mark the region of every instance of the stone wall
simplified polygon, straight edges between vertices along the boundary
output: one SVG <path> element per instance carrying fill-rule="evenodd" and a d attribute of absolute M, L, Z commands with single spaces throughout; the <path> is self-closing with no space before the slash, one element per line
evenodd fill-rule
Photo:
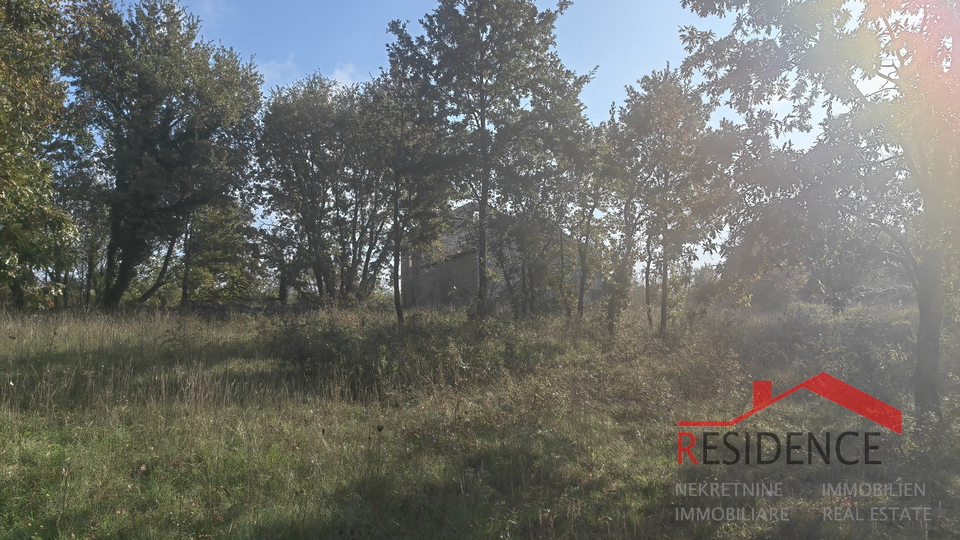
<path fill-rule="evenodd" d="M 439 263 L 422 266 L 417 286 L 416 304 L 424 306 L 455 306 L 466 305 L 475 300 L 477 294 L 478 286 L 476 251 L 472 250 L 456 254 Z"/>
<path fill-rule="evenodd" d="M 451 218 L 451 227 L 427 252 L 403 253 L 403 265 L 401 269 L 401 294 L 404 307 L 423 306 L 468 306 L 476 303 L 479 284 L 476 242 L 476 216 L 474 203 L 467 203 L 453 210 Z M 506 302 L 506 294 L 496 258 L 488 248 L 488 300 L 494 304 Z"/>

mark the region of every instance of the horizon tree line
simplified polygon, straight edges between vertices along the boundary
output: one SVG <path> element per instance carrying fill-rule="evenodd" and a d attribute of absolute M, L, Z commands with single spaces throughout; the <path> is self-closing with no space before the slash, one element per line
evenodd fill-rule
<path fill-rule="evenodd" d="M 0 250 L 0 277 L 11 305 L 116 309 L 122 305 L 273 298 L 346 307 L 391 292 L 399 323 L 404 320 L 399 277 L 403 251 L 435 243 L 453 204 L 470 201 L 476 209 L 477 317 L 491 314 L 490 281 L 497 272 L 516 318 L 555 311 L 583 317 L 591 285 L 605 284 L 607 323 L 614 328 L 633 288 L 642 282 L 647 323 L 663 336 L 668 331 L 671 284 L 689 282 L 695 247 L 725 255 L 717 270 L 736 300 L 749 302 L 747 285 L 771 267 L 805 267 L 820 277 L 825 298 L 845 291 L 826 277 L 836 260 L 878 261 L 898 270 L 915 292 L 918 309 L 916 392 L 918 411 L 938 413 L 937 378 L 945 303 L 958 284 L 956 231 L 960 230 L 960 110 L 952 98 L 960 88 L 953 33 L 959 26 L 955 0 L 883 3 L 810 0 L 786 4 L 756 0 L 734 6 L 714 0 L 681 0 L 700 16 L 736 14 L 739 22 L 724 39 L 690 26 L 680 32 L 689 55 L 680 68 L 667 67 L 642 77 L 605 121 L 591 126 L 578 95 L 593 76 L 567 70 L 555 49 L 555 23 L 571 2 L 541 11 L 531 0 L 440 0 L 414 38 L 403 21 L 389 22 L 388 67 L 370 81 L 346 86 L 316 73 L 262 97 L 257 67 L 228 48 L 199 39 L 199 20 L 173 0 L 142 0 L 125 11 L 109 0 L 6 0 L 0 12 L 0 43 L 4 56 L 0 102 Z M 824 106 L 826 115 L 812 149 L 799 150 L 777 138 L 792 131 L 812 129 L 813 109 Z M 736 110 L 736 120 L 710 121 L 721 104 Z M 793 107 L 785 116 L 772 112 L 777 101 Z"/>

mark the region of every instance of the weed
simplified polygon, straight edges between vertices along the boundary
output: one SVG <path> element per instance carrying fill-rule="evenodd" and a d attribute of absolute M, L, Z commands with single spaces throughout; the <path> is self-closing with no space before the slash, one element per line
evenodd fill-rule
<path fill-rule="evenodd" d="M 463 312 L 412 311 L 401 328 L 383 311 L 299 314 L 280 318 L 238 316 L 222 322 L 163 313 L 110 316 L 0 317 L 0 538 L 506 538 L 855 538 L 948 538 L 960 535 L 956 497 L 960 476 L 952 451 L 960 441 L 953 425 L 960 416 L 956 376 L 944 374 L 944 422 L 918 422 L 910 414 L 911 313 L 903 310 L 858 308 L 835 314 L 827 308 L 802 305 L 771 313 L 709 310 L 690 328 L 659 341 L 642 320 L 625 319 L 616 335 L 607 335 L 602 319 L 488 320 L 481 332 Z M 732 418 L 751 408 L 751 380 L 796 381 L 823 369 L 906 410 L 905 432 L 877 470 L 775 466 L 761 470 L 676 465 L 676 420 L 682 418 Z M 921 503 L 937 506 L 936 519 L 924 528 L 825 524 L 817 512 L 827 501 L 814 490 L 798 490 L 782 501 L 794 511 L 789 524 L 677 522 L 674 509 L 691 503 L 673 493 L 674 482 L 704 479 L 761 481 L 768 476 L 797 487 L 851 480 L 924 482 L 931 488 Z M 741 428 L 782 432 L 784 426 L 849 425 L 851 415 L 829 404 L 800 397 Z M 753 506 L 764 501 L 746 498 L 736 503 Z"/>

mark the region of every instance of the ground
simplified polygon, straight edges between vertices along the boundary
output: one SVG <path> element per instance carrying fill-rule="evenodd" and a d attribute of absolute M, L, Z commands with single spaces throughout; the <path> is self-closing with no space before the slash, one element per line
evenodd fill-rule
<path fill-rule="evenodd" d="M 0 321 L 0 477 L 0 538 L 955 538 L 960 536 L 960 472 L 952 450 L 957 447 L 956 331 L 945 337 L 944 421 L 916 422 L 911 405 L 912 312 L 899 308 L 860 308 L 838 315 L 818 306 L 793 306 L 777 312 L 715 310 L 660 342 L 640 320 L 627 319 L 611 337 L 602 320 L 548 319 L 518 323 L 491 319 L 481 328 L 463 312 L 415 311 L 399 329 L 386 311 L 369 310 L 276 317 L 238 315 L 225 322 L 168 314 L 4 316 Z M 775 395 L 823 370 L 904 411 L 902 436 L 811 394 L 797 395 L 735 427 L 738 432 L 805 433 L 878 432 L 880 466 L 825 464 L 709 465 L 677 464 L 678 419 L 731 419 L 751 409 L 752 380 L 772 380 Z M 739 495 L 683 490 L 691 484 L 739 489 L 752 483 L 778 487 L 780 495 Z M 882 486 L 879 492 L 843 492 L 862 484 Z M 709 512 L 718 507 L 735 509 L 729 516 Z M 692 428 L 698 438 L 710 428 Z"/>

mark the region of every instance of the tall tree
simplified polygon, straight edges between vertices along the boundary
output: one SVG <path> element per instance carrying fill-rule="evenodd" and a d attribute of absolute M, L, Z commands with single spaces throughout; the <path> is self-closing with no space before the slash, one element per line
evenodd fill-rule
<path fill-rule="evenodd" d="M 404 323 L 404 311 L 400 287 L 402 253 L 405 248 L 412 252 L 418 246 L 436 239 L 443 214 L 453 187 L 444 170 L 448 168 L 443 150 L 448 121 L 437 108 L 438 96 L 429 82 L 427 70 L 416 53 L 416 45 L 400 21 L 392 21 L 388 29 L 395 37 L 395 41 L 388 45 L 389 68 L 374 84 L 374 102 L 380 137 L 379 144 L 391 177 L 391 221 L 392 283 L 395 309 L 399 323 Z"/>
<path fill-rule="evenodd" d="M 142 264 L 161 243 L 165 244 L 181 234 L 190 213 L 243 183 L 255 132 L 255 114 L 259 106 L 261 78 L 251 62 L 243 63 L 235 51 L 198 39 L 199 21 L 173 0 L 144 0 L 131 7 L 125 18 L 111 1 L 100 0 L 84 5 L 80 13 L 87 24 L 78 25 L 71 37 L 69 59 L 63 71 L 73 79 L 76 107 L 84 109 L 99 143 L 94 154 L 102 175 L 101 200 L 109 209 L 110 237 L 107 247 L 102 304 L 109 309 L 118 306 Z"/>
<path fill-rule="evenodd" d="M 362 299 L 373 292 L 390 251 L 385 245 L 388 233 L 391 188 L 379 140 L 379 128 L 372 85 L 344 87 L 316 73 L 288 88 L 277 89 L 269 99 L 263 119 L 263 133 L 258 144 L 258 157 L 265 207 L 274 214 L 279 225 L 295 232 L 306 252 L 303 257 L 313 271 L 317 294 L 321 302 L 343 304 Z"/>
<path fill-rule="evenodd" d="M 858 137 L 862 149 L 878 164 L 883 160 L 897 161 L 903 174 L 893 177 L 846 169 L 847 176 L 832 176 L 830 180 L 846 185 L 856 201 L 867 201 L 894 191 L 917 193 L 922 202 L 920 239 L 908 244 L 903 223 L 892 223 L 887 216 L 870 213 L 870 204 L 847 210 L 885 230 L 899 244 L 915 273 L 918 310 L 917 354 L 914 386 L 917 413 L 940 413 L 939 376 L 945 250 L 955 244 L 951 231 L 960 210 L 960 109 L 955 96 L 960 92 L 960 70 L 957 63 L 957 45 L 960 14 L 956 0 L 891 0 L 887 1 L 805 0 L 787 3 L 769 0 L 682 0 L 682 4 L 700 15 L 734 15 L 736 19 L 730 34 L 719 39 L 711 32 L 685 27 L 682 38 L 690 54 L 684 67 L 702 71 L 709 94 L 716 100 L 727 94 L 730 106 L 743 113 L 781 99 L 793 104 L 790 115 L 772 121 L 774 130 L 809 129 L 813 109 L 825 101 L 829 116 L 842 115 L 849 126 L 864 134 L 874 131 L 884 134 L 884 143 L 869 150 L 869 137 Z"/>
<path fill-rule="evenodd" d="M 306 267 L 304 257 L 307 253 L 295 232 L 282 221 L 257 228 L 257 246 L 264 269 L 272 272 L 277 287 L 277 300 L 282 307 L 288 305 L 291 288 L 297 288 L 302 274 Z"/>
<path fill-rule="evenodd" d="M 540 91 L 532 95 L 529 105 L 518 112 L 516 121 L 502 128 L 502 134 L 510 143 L 498 161 L 496 172 L 500 185 L 495 207 L 509 228 L 504 232 L 515 249 L 520 281 L 519 296 L 522 313 L 539 311 L 538 304 L 549 295 L 556 297 L 567 312 L 571 312 L 565 284 L 573 267 L 566 255 L 569 224 L 575 185 L 588 168 L 585 135 L 587 124 L 579 94 L 592 77 L 592 73 L 580 76 L 564 68 L 560 60 L 553 55 L 551 68 L 539 70 L 532 75 Z"/>
<path fill-rule="evenodd" d="M 563 67 L 555 53 L 554 25 L 557 18 L 571 3 L 566 0 L 559 2 L 556 10 L 539 10 L 532 0 L 441 0 L 438 7 L 421 20 L 425 33 L 415 39 L 416 52 L 429 69 L 431 83 L 442 98 L 441 106 L 451 121 L 461 146 L 461 161 L 468 166 L 466 176 L 467 184 L 478 211 L 477 261 L 478 265 L 478 310 L 481 315 L 487 312 L 488 281 L 487 238 L 491 203 L 504 179 L 497 172 L 502 157 L 514 141 L 507 128 L 519 120 L 519 114 L 535 100 L 548 98 L 551 87 L 540 83 L 550 78 L 548 74 Z"/>
<path fill-rule="evenodd" d="M 64 87 L 57 74 L 62 57 L 62 42 L 65 24 L 56 2 L 45 0 L 6 0 L 0 3 L 0 135 L 0 284 L 9 286 L 17 308 L 25 307 L 27 289 L 34 285 L 36 272 L 42 268 L 65 265 L 68 254 L 64 248 L 72 229 L 66 215 L 54 205 L 48 144 L 62 127 L 60 120 L 65 96 Z"/>
<path fill-rule="evenodd" d="M 608 329 L 612 332 L 620 315 L 627 306 L 636 260 L 636 245 L 645 222 L 644 207 L 644 187 L 634 170 L 639 159 L 638 146 L 631 144 L 626 127 L 618 116 L 615 105 L 611 105 L 609 119 L 598 126 L 598 174 L 603 184 L 609 186 L 612 207 L 606 217 L 612 232 L 612 270 L 610 292 L 607 307 Z"/>
<path fill-rule="evenodd" d="M 586 295 L 591 276 L 600 270 L 597 263 L 600 259 L 598 252 L 605 234 L 601 216 L 610 212 L 610 184 L 600 171 L 602 145 L 604 144 L 601 129 L 595 126 L 580 133 L 578 151 L 573 152 L 574 169 L 574 181 L 571 187 L 568 222 L 568 228 L 575 241 L 577 253 L 578 276 L 577 291 L 577 315 L 582 318 L 585 310 Z"/>
<path fill-rule="evenodd" d="M 722 227 L 723 201 L 727 193 L 723 167 L 718 167 L 704 149 L 710 135 L 707 126 L 711 108 L 679 72 L 668 68 L 644 77 L 639 82 L 639 90 L 629 87 L 627 99 L 621 115 L 633 159 L 630 168 L 629 193 L 643 192 L 640 214 L 649 243 L 658 242 L 660 249 L 660 281 L 661 289 L 659 335 L 664 336 L 667 330 L 668 310 L 669 268 L 682 258 L 692 256 L 689 246 L 716 236 Z M 622 233 L 626 235 L 639 232 L 628 225 Z"/>

